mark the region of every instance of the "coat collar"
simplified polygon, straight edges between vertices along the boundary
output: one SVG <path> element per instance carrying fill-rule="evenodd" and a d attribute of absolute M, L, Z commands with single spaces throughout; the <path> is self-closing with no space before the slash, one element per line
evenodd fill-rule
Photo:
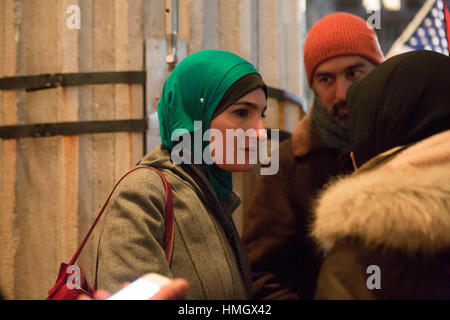
<path fill-rule="evenodd" d="M 207 199 L 208 202 L 216 204 L 220 203 L 211 184 L 209 182 L 201 166 L 202 165 L 175 165 L 170 158 L 170 151 L 162 145 L 158 145 L 140 161 L 139 165 L 148 165 L 162 170 L 166 169 L 175 173 L 184 180 L 188 181 L 199 195 Z M 225 214 L 231 216 L 233 212 L 237 209 L 241 203 L 240 197 L 236 193 L 232 192 L 227 200 L 222 204 L 222 208 Z M 194 173 L 198 178 L 197 180 L 193 177 Z M 215 205 L 212 210 L 216 211 Z M 199 183 L 203 186 L 202 188 Z"/>
<path fill-rule="evenodd" d="M 326 147 L 320 137 L 315 125 L 312 120 L 312 110 L 313 106 L 310 106 L 308 111 L 306 114 L 298 123 L 292 134 L 292 146 L 292 152 L 295 157 L 300 157 L 305 155 L 309 153 L 314 150 Z"/>

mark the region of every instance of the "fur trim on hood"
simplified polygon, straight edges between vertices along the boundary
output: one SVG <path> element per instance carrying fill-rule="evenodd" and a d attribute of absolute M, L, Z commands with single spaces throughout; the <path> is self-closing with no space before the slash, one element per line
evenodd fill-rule
<path fill-rule="evenodd" d="M 380 167 L 339 178 L 329 185 L 319 198 L 311 233 L 321 248 L 328 252 L 340 238 L 357 238 L 369 247 L 378 247 L 398 249 L 406 253 L 432 254 L 450 248 L 450 130 L 425 140 L 399 153 L 391 160 Z"/>

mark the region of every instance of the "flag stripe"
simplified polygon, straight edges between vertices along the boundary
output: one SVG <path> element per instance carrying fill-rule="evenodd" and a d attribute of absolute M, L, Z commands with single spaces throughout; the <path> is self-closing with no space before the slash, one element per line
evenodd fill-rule
<path fill-rule="evenodd" d="M 446 1 L 444 1 L 444 9 L 445 19 L 447 34 L 447 39 L 449 46 L 449 53 L 450 51 L 450 15 L 448 6 Z"/>

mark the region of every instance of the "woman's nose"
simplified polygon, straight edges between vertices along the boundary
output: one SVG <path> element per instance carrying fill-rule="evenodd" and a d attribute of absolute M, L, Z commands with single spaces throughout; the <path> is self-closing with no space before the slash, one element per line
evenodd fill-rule
<path fill-rule="evenodd" d="M 258 122 L 257 128 L 256 129 L 258 142 L 263 142 L 267 140 L 267 133 L 265 129 L 264 123 L 262 118 L 260 118 Z"/>

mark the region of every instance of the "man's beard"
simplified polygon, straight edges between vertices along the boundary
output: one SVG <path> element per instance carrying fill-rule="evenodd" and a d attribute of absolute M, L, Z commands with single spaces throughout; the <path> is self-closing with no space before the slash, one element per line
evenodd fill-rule
<path fill-rule="evenodd" d="M 345 102 L 339 102 L 334 105 L 331 110 L 327 109 L 319 100 L 316 95 L 313 107 L 311 117 L 322 140 L 326 146 L 337 149 L 343 152 L 346 152 L 350 150 L 350 141 L 348 129 L 348 115 L 339 115 L 339 110 L 346 105 Z"/>
<path fill-rule="evenodd" d="M 330 110 L 326 107 L 325 107 L 317 96 L 316 95 L 315 102 L 326 114 L 327 114 L 331 121 L 341 128 L 347 130 L 348 130 L 348 115 L 340 115 L 338 110 L 342 108 L 343 107 L 347 108 L 346 107 L 346 102 L 344 101 L 340 101 L 333 105 L 332 110 Z"/>

